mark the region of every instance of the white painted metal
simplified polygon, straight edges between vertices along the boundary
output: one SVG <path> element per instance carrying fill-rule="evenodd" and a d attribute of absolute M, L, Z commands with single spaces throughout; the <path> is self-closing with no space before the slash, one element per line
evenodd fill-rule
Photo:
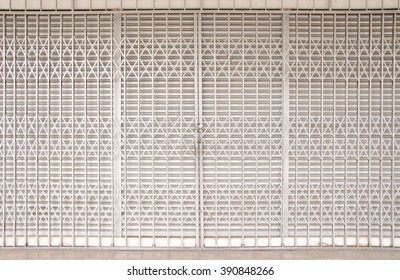
<path fill-rule="evenodd" d="M 203 170 L 205 246 L 268 246 L 275 238 L 280 240 L 283 227 L 282 220 L 282 81 L 282 15 L 260 14 L 234 14 L 202 14 L 202 34 L 203 104 Z"/>
<path fill-rule="evenodd" d="M 193 14 L 158 15 L 154 14 L 126 15 L 126 24 L 123 28 L 123 38 L 126 42 L 127 50 L 122 59 L 126 66 L 126 71 L 123 76 L 126 81 L 126 93 L 123 93 L 124 106 L 123 113 L 127 118 L 122 121 L 127 130 L 121 135 L 126 144 L 126 159 L 123 178 L 126 195 L 124 208 L 128 238 L 139 236 L 141 241 L 129 238 L 127 246 L 194 246 L 199 222 L 197 215 L 198 211 L 197 205 L 198 197 L 196 175 L 196 158 L 195 153 L 196 145 L 195 86 L 197 85 L 195 73 L 195 61 L 197 56 L 195 52 L 195 18 Z"/>
<path fill-rule="evenodd" d="M 288 233 L 288 206 L 289 172 L 289 105 L 290 101 L 289 90 L 289 71 L 290 67 L 289 52 L 289 15 L 285 13 L 282 17 L 282 133 L 282 195 L 282 237 L 287 237 Z"/>
<path fill-rule="evenodd" d="M 112 39 L 115 46 L 112 51 L 113 59 L 113 90 L 113 142 L 113 163 L 114 161 L 113 170 L 113 180 L 114 188 L 113 192 L 114 208 L 114 214 L 113 219 L 115 227 L 115 236 L 121 236 L 121 223 L 122 225 L 121 216 L 121 195 L 122 191 L 121 186 L 121 160 L 122 156 L 121 149 L 121 85 L 122 67 L 121 58 L 122 54 L 121 27 L 121 15 L 115 15 L 114 18 L 113 27 L 114 31 Z"/>
<path fill-rule="evenodd" d="M 1 134 L 0 240 L 2 246 L 60 246 L 169 247 L 370 246 L 400 247 L 400 162 L 399 33 L 399 14 L 395 12 L 322 12 L 208 11 L 198 12 L 79 12 L 59 14 L 48 12 L 38 14 L 5 12 L 0 15 Z"/>
<path fill-rule="evenodd" d="M 191 9 L 204 10 L 235 10 L 246 9 L 250 10 L 269 9 L 288 10 L 286 9 L 300 10 L 336 10 L 351 9 L 355 10 L 364 9 L 398 9 L 400 4 L 398 0 L 301 0 L 303 1 L 295 0 L 155 0 L 151 1 L 145 0 L 5 0 L 0 3 L 0 9 L 15 10 L 112 10 L 187 10 Z"/>

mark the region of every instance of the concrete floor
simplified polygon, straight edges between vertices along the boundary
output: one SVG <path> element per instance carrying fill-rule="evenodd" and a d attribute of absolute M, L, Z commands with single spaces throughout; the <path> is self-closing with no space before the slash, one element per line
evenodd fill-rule
<path fill-rule="evenodd" d="M 145 250 L 141 251 L 125 250 L 91 249 L 77 249 L 79 248 L 69 249 L 65 248 L 61 249 L 52 248 L 48 249 L 24 248 L 4 248 L 0 250 L 0 259 L 18 260 L 29 259 L 49 260 L 58 259 L 70 260 L 74 259 L 78 260 L 87 259 L 98 260 L 102 259 L 111 260 L 127 260 L 134 259 L 141 260 L 164 259 L 187 259 L 191 260 L 198 259 L 267 259 L 288 260 L 341 259 L 358 259 L 365 260 L 367 259 L 400 260 L 400 249 L 347 249 L 342 248 L 338 249 L 327 248 L 309 249 L 300 249 L 292 250 L 288 249 L 260 250 L 178 250 L 174 251 L 166 250 Z"/>

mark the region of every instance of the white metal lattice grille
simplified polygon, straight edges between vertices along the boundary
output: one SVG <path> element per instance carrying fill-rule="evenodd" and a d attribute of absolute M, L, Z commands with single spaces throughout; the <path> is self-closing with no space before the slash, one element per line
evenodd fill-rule
<path fill-rule="evenodd" d="M 373 246 L 400 246 L 399 199 L 400 188 L 399 121 L 400 107 L 399 80 L 400 16 L 395 12 L 365 13 L 238 12 L 131 12 L 19 13 L 0 14 L 0 119 L 0 185 L 0 238 L 2 246 L 98 246 L 165 247 Z"/>
<path fill-rule="evenodd" d="M 2 50 L 3 82 L 2 100 L 3 154 L 3 216 L 2 223 L 3 237 L 13 237 L 12 243 L 32 245 L 48 244 L 57 245 L 64 242 L 74 245 L 75 239 L 71 236 L 93 236 L 110 235 L 113 227 L 112 216 L 112 168 L 111 147 L 112 135 L 111 78 L 112 57 L 111 53 L 112 27 L 112 15 L 97 16 L 93 15 L 55 15 L 22 16 L 2 16 L 3 30 Z"/>
<path fill-rule="evenodd" d="M 193 14 L 160 15 L 144 14 L 142 15 L 127 15 L 122 18 L 122 41 L 121 48 L 123 55 L 122 125 L 122 171 L 123 211 L 122 224 L 128 236 L 138 236 L 138 239 L 129 240 L 130 245 L 148 244 L 160 246 L 173 246 L 180 245 L 195 246 L 197 215 L 195 136 L 195 86 L 196 82 L 195 71 L 195 51 L 194 18 Z"/>
<path fill-rule="evenodd" d="M 204 14 L 202 18 L 202 59 L 203 141 L 204 238 L 207 246 L 234 246 L 264 244 L 270 244 L 272 237 L 281 237 L 282 165 L 282 31 L 282 15 L 248 14 Z"/>
<path fill-rule="evenodd" d="M 398 152 L 399 134 L 399 93 L 398 89 L 399 29 L 399 19 L 397 14 L 352 14 L 332 15 L 291 15 L 290 22 L 290 155 L 289 222 L 290 234 L 296 237 L 308 237 L 293 239 L 303 245 L 321 241 L 327 244 L 356 245 L 390 245 L 399 235 L 398 220 L 399 212 L 399 156 Z"/>

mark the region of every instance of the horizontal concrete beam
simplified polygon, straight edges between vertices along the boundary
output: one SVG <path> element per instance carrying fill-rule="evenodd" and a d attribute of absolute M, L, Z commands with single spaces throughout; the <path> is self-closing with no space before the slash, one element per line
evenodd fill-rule
<path fill-rule="evenodd" d="M 344 9 L 348 10 L 369 9 L 399 9 L 399 5 L 400 1 L 396 0 L 208 0 L 117 0 L 116 0 L 4 0 L 0 2 L 0 10 L 119 10 L 142 9 L 155 9 L 159 10 L 170 9 L 269 9 L 292 9 L 311 10 L 315 9 L 320 10 L 339 10 Z"/>

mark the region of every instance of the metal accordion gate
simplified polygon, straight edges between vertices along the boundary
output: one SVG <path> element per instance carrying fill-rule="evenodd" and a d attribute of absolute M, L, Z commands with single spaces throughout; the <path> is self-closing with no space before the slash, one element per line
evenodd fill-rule
<path fill-rule="evenodd" d="M 400 247 L 400 15 L 395 12 L 337 12 L 235 11 L 170 11 L 21 13 L 7 12 L 0 14 L 0 100 L 0 242 L 2 246 L 97 246 L 143 248 L 220 247 L 373 246 Z"/>

